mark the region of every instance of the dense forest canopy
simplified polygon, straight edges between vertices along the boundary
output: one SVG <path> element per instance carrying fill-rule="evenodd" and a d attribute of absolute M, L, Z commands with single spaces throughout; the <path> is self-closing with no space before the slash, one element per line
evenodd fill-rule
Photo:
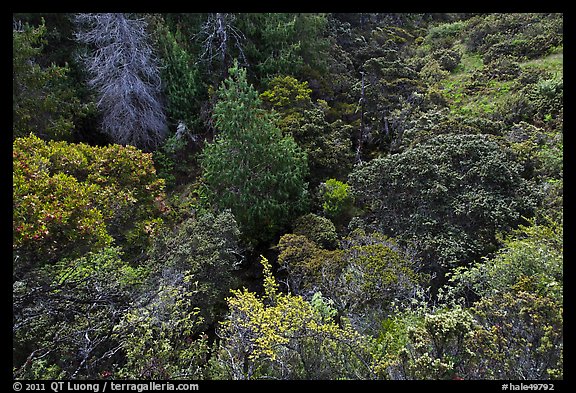
<path fill-rule="evenodd" d="M 13 15 L 13 373 L 15 379 L 329 379 L 393 380 L 460 379 L 563 380 L 563 15 L 551 13 L 333 13 L 63 14 L 19 13 Z"/>

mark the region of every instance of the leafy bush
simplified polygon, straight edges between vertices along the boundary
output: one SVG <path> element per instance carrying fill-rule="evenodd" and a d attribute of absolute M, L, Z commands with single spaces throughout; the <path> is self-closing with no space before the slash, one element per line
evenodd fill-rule
<path fill-rule="evenodd" d="M 544 224 L 535 224 L 528 226 L 521 226 L 505 239 L 504 245 L 494 256 L 467 268 L 462 267 L 454 270 L 451 281 L 461 293 L 471 293 L 476 296 L 487 297 L 498 293 L 505 292 L 514 285 L 523 277 L 531 279 L 539 293 L 546 294 L 561 303 L 563 291 L 563 230 L 562 223 L 551 222 Z"/>
<path fill-rule="evenodd" d="M 323 184 L 320 191 L 323 211 L 327 216 L 339 222 L 346 218 L 345 216 L 350 213 L 354 200 L 349 190 L 349 185 L 335 179 L 328 179 Z"/>
<path fill-rule="evenodd" d="M 162 214 L 163 181 L 157 178 L 150 155 L 143 153 L 135 148 L 112 145 L 105 147 L 94 147 L 83 144 L 73 144 L 52 141 L 47 143 L 34 136 L 17 138 L 13 145 L 14 184 L 13 191 L 13 240 L 14 250 L 19 259 L 18 264 L 53 262 L 64 256 L 75 257 L 109 244 L 114 239 L 130 253 L 140 253 L 159 224 L 158 220 Z"/>
<path fill-rule="evenodd" d="M 456 69 L 460 62 L 462 55 L 459 51 L 451 49 L 440 49 L 442 50 L 437 50 L 432 53 L 432 57 L 437 60 L 441 68 L 449 72 L 451 72 Z"/>
<path fill-rule="evenodd" d="M 217 329 L 221 344 L 211 361 L 214 371 L 219 373 L 222 379 L 258 379 L 264 377 L 273 377 L 279 379 L 327 379 L 336 375 L 349 379 L 365 379 L 374 376 L 369 366 L 370 354 L 366 339 L 346 324 L 340 325 L 318 309 L 319 298 L 316 296 L 314 305 L 306 301 L 302 297 L 279 292 L 268 261 L 262 257 L 264 268 L 264 282 L 265 294 L 261 296 L 247 290 L 235 290 L 228 299 L 229 314 Z"/>
<path fill-rule="evenodd" d="M 198 309 L 192 306 L 189 296 L 190 292 L 184 286 L 165 284 L 159 286 L 156 296 L 147 303 L 128 311 L 114 328 L 114 338 L 119 341 L 124 357 L 122 367 L 109 373 L 109 377 L 144 380 L 163 379 L 180 379 L 184 377 L 193 379 L 197 379 L 202 376 L 202 369 L 206 362 L 206 357 L 209 351 L 205 334 L 196 334 L 203 322 Z"/>
<path fill-rule="evenodd" d="M 230 289 L 236 287 L 234 274 L 241 260 L 240 248 L 238 244 L 240 233 L 234 217 L 229 210 L 218 214 L 214 214 L 210 212 L 199 212 L 196 217 L 190 218 L 176 226 L 174 230 L 165 232 L 157 237 L 150 251 L 148 265 L 152 270 L 152 282 L 153 294 L 159 285 L 168 288 L 180 288 L 187 292 L 183 295 L 190 304 L 190 310 L 197 307 L 200 311 L 198 317 L 203 321 L 196 321 L 197 329 L 194 333 L 214 322 L 220 315 L 224 306 L 224 300 Z"/>
<path fill-rule="evenodd" d="M 336 176 L 342 176 L 348 173 L 353 164 L 352 140 L 351 139 L 353 128 L 341 120 L 337 120 L 329 124 L 327 118 L 327 111 L 320 102 L 315 108 L 304 110 L 302 114 L 285 116 L 279 123 L 283 131 L 292 135 L 297 144 L 306 152 L 308 158 L 309 176 L 311 185 L 317 184 L 327 177 Z"/>
<path fill-rule="evenodd" d="M 513 57 L 503 55 L 489 62 L 485 62 L 485 66 L 480 73 L 482 77 L 491 80 L 497 80 L 501 81 L 514 80 L 520 76 L 521 70 L 519 64 L 515 61 Z"/>
<path fill-rule="evenodd" d="M 278 243 L 279 255 L 278 260 L 281 268 L 288 273 L 287 282 L 291 291 L 308 299 L 318 292 L 331 301 L 338 312 L 347 317 L 354 328 L 362 332 L 375 333 L 382 319 L 387 318 L 394 308 L 410 303 L 413 295 L 426 278 L 420 271 L 417 261 L 413 259 L 409 252 L 398 245 L 396 241 L 378 233 L 367 234 L 360 230 L 356 230 L 348 237 L 341 240 L 339 249 L 331 251 L 323 250 L 304 236 L 291 234 L 284 235 Z"/>
<path fill-rule="evenodd" d="M 485 61 L 488 62 L 502 55 L 512 55 L 518 58 L 522 57 L 533 58 L 545 55 L 549 49 L 558 45 L 562 42 L 563 19 L 561 14 L 515 13 L 507 14 L 491 14 L 478 16 L 470 20 L 464 35 L 464 41 L 468 50 L 484 53 Z"/>
<path fill-rule="evenodd" d="M 46 265 L 15 281 L 13 287 L 13 305 L 14 327 L 13 345 L 14 377 L 25 379 L 48 379 L 54 377 L 69 379 L 98 379 L 112 372 L 118 363 L 122 363 L 123 359 L 118 353 L 118 343 L 113 332 L 115 325 L 137 297 L 138 289 L 146 277 L 146 268 L 135 268 L 122 260 L 122 252 L 116 247 L 106 247 L 78 258 L 62 259 L 53 265 Z"/>
<path fill-rule="evenodd" d="M 306 236 L 310 240 L 314 242 L 319 246 L 326 249 L 333 249 L 337 247 L 338 243 L 338 239 L 335 226 L 330 220 L 324 217 L 311 213 L 304 215 L 295 220 L 293 227 L 293 232 L 294 234 Z"/>
<path fill-rule="evenodd" d="M 449 72 L 442 68 L 442 67 L 438 61 L 434 59 L 426 62 L 422 68 L 420 69 L 419 74 L 424 80 L 431 84 L 437 83 L 448 76 Z"/>
<path fill-rule="evenodd" d="M 450 48 L 459 37 L 466 25 L 466 21 L 456 21 L 449 23 L 443 23 L 429 28 L 423 43 L 429 45 L 433 48 Z"/>
<path fill-rule="evenodd" d="M 286 112 L 309 106 L 311 102 L 310 95 L 312 91 L 308 86 L 308 82 L 300 82 L 295 78 L 291 76 L 276 76 L 268 82 L 268 90 L 267 90 L 260 94 L 260 98 L 264 104 L 281 111 Z"/>
<path fill-rule="evenodd" d="M 349 178 L 355 198 L 366 211 L 364 218 L 366 227 L 414 244 L 427 264 L 448 267 L 471 261 L 496 247 L 496 232 L 511 228 L 520 223 L 522 215 L 530 215 L 535 206 L 536 198 L 531 192 L 525 180 L 520 177 L 520 168 L 508 150 L 486 135 L 447 135 L 438 136 L 401 153 L 374 160 L 365 165 L 356 168 Z"/>
<path fill-rule="evenodd" d="M 475 339 L 466 346 L 476 354 L 471 369 L 467 374 L 473 379 L 517 379 L 524 378 L 534 380 L 563 379 L 563 303 L 541 293 L 534 281 L 528 277 L 521 276 L 516 284 L 502 292 L 496 292 L 492 295 L 481 300 L 471 309 L 482 327 L 475 335 Z"/>
<path fill-rule="evenodd" d="M 408 344 L 399 351 L 399 361 L 395 367 L 399 367 L 405 378 L 422 380 L 455 379 L 467 376 L 466 367 L 469 360 L 473 354 L 470 350 L 468 342 L 478 327 L 470 310 L 457 306 L 452 308 L 435 310 L 424 314 L 422 323 L 415 326 L 410 326 L 407 330 Z"/>

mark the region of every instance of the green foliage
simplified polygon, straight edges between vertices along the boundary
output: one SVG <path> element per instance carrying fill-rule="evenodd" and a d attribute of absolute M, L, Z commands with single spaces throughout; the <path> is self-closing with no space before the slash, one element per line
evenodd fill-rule
<path fill-rule="evenodd" d="M 476 353 L 476 369 L 468 373 L 472 378 L 487 379 L 527 379 L 534 380 L 563 378 L 563 304 L 539 291 L 539 284 L 527 276 L 521 276 L 516 284 L 504 292 L 496 292 L 491 296 L 481 299 L 473 308 L 474 313 L 483 327 L 476 335 L 469 348 Z"/>
<path fill-rule="evenodd" d="M 426 281 L 427 277 L 419 272 L 420 267 L 407 250 L 400 247 L 396 241 L 376 232 L 367 234 L 360 230 L 356 230 L 342 241 L 343 257 L 345 265 L 338 280 L 332 286 L 330 293 L 336 303 L 344 307 L 345 312 L 351 320 L 353 326 L 360 331 L 373 333 L 378 330 L 378 326 L 381 321 L 392 314 L 397 307 L 402 308 L 411 303 L 414 295 Z"/>
<path fill-rule="evenodd" d="M 320 193 L 321 193 L 322 207 L 324 214 L 334 220 L 340 222 L 350 211 L 354 202 L 353 196 L 350 194 L 349 185 L 338 180 L 334 179 L 328 179 L 323 184 Z"/>
<path fill-rule="evenodd" d="M 181 288 L 186 291 L 186 298 L 192 307 L 200 309 L 199 315 L 205 324 L 196 323 L 205 328 L 216 320 L 224 308 L 224 298 L 229 294 L 229 290 L 235 286 L 234 273 L 237 269 L 239 264 L 240 250 L 238 243 L 240 233 L 233 216 L 228 210 L 218 214 L 207 212 L 198 213 L 196 217 L 190 218 L 176 226 L 173 231 L 167 231 L 157 238 L 150 252 L 148 265 L 153 269 L 154 285 L 158 284 Z"/>
<path fill-rule="evenodd" d="M 342 378 L 351 379 L 363 379 L 371 377 L 373 373 L 367 361 L 370 359 L 369 349 L 365 344 L 364 338 L 347 325 L 339 326 L 329 317 L 318 310 L 319 298 L 315 298 L 315 307 L 300 296 L 286 295 L 277 291 L 275 278 L 271 275 L 269 262 L 262 257 L 266 292 L 263 298 L 247 290 L 236 290 L 228 300 L 229 313 L 218 329 L 221 345 L 212 364 L 228 379 L 255 379 L 272 377 L 276 379 L 326 379 L 337 375 Z"/>
<path fill-rule="evenodd" d="M 123 361 L 116 353 L 118 343 L 111 335 L 114 325 L 134 298 L 146 275 L 145 268 L 134 268 L 122 260 L 122 252 L 117 248 L 112 247 L 89 253 L 77 259 L 63 259 L 53 265 L 46 265 L 14 281 L 13 288 L 13 304 L 14 326 L 13 347 L 14 377 L 25 379 L 50 379 L 56 377 L 68 379 L 97 379 L 114 368 L 114 364 Z"/>
<path fill-rule="evenodd" d="M 246 81 L 246 70 L 235 67 L 230 69 L 230 77 L 223 83 L 218 92 L 219 99 L 214 110 L 215 126 L 220 132 L 215 141 L 204 148 L 201 161 L 208 202 L 218 209 L 231 209 L 245 238 L 254 241 L 268 240 L 287 224 L 291 216 L 302 211 L 307 201 L 307 192 L 304 177 L 307 171 L 305 154 L 300 150 L 290 136 L 283 136 L 280 130 L 275 126 L 271 117 L 265 110 L 261 109 L 257 93 Z"/>
<path fill-rule="evenodd" d="M 450 309 L 440 310 L 424 315 L 423 325 L 407 328 L 409 343 L 399 352 L 403 370 L 406 374 L 407 379 L 416 379 L 420 380 L 429 379 L 447 379 L 462 378 L 465 374 L 466 361 L 474 354 L 467 345 L 473 334 L 476 324 L 472 314 L 469 310 L 457 306 Z"/>
<path fill-rule="evenodd" d="M 289 288 L 292 292 L 306 296 L 319 292 L 332 301 L 339 312 L 347 316 L 354 328 L 362 332 L 374 331 L 379 323 L 396 307 L 410 302 L 414 292 L 426 278 L 418 272 L 419 268 L 416 263 L 394 240 L 377 233 L 367 234 L 359 230 L 341 241 L 341 246 L 338 250 L 328 251 L 318 247 L 303 236 L 290 234 L 282 236 L 277 247 L 280 252 L 278 260 L 282 268 L 287 271 Z"/>
<path fill-rule="evenodd" d="M 199 336 L 195 334 L 202 322 L 198 309 L 192 307 L 187 291 L 182 286 L 160 285 L 156 296 L 148 303 L 132 310 L 125 314 L 122 319 L 114 328 L 114 333 L 124 353 L 126 360 L 122 368 L 110 375 L 115 378 L 145 380 L 152 379 L 197 379 L 202 376 L 202 368 L 206 362 L 206 357 L 208 353 L 207 336 L 203 334 Z"/>
<path fill-rule="evenodd" d="M 50 173 L 50 149 L 46 143 L 34 136 L 27 138 L 17 138 L 13 143 L 13 246 L 16 257 L 15 274 L 21 269 L 26 269 L 28 264 L 55 260 L 65 255 L 78 256 L 93 249 L 110 244 L 112 240 L 106 229 L 103 213 L 93 203 L 95 194 L 98 188 L 97 184 L 87 184 L 66 173 Z M 74 160 L 73 155 L 67 158 Z"/>
<path fill-rule="evenodd" d="M 285 234 L 280 239 L 277 246 L 279 252 L 278 261 L 281 270 L 285 270 L 288 276 L 287 279 L 288 290 L 296 295 L 311 294 L 320 291 L 326 294 L 331 294 L 333 291 L 333 287 L 346 264 L 341 250 L 327 250 L 320 248 L 317 244 L 310 240 L 306 236 L 293 234 Z"/>
<path fill-rule="evenodd" d="M 533 224 L 529 226 L 521 226 L 505 239 L 503 247 L 492 257 L 467 268 L 455 269 L 450 280 L 462 291 L 472 291 L 476 296 L 485 297 L 499 293 L 504 293 L 523 277 L 529 277 L 536 286 L 539 293 L 543 293 L 561 303 L 563 294 L 563 227 L 561 222 L 548 222 L 541 224 Z"/>
<path fill-rule="evenodd" d="M 19 263 L 15 268 L 25 268 L 28 263 L 40 264 L 56 260 L 65 256 L 73 257 L 109 244 L 114 239 L 129 253 L 134 253 L 146 245 L 150 236 L 161 222 L 163 191 L 163 181 L 157 178 L 150 155 L 131 147 L 113 145 L 106 147 L 92 147 L 85 144 L 73 144 L 52 141 L 47 143 L 34 136 L 25 138 L 17 138 L 13 144 L 13 247 Z"/>
<path fill-rule="evenodd" d="M 433 48 L 449 48 L 457 41 L 466 25 L 466 21 L 456 21 L 448 23 L 442 23 L 438 25 L 430 27 L 427 31 L 427 34 L 423 41 L 423 45 L 427 45 Z"/>
<path fill-rule="evenodd" d="M 327 118 L 331 110 L 324 100 L 312 101 L 310 95 L 312 91 L 308 86 L 308 82 L 300 82 L 292 76 L 279 76 L 272 79 L 268 84 L 268 89 L 259 95 L 265 106 L 276 110 L 280 115 L 277 124 L 285 133 L 291 134 L 298 145 L 307 153 L 310 177 L 312 185 L 318 183 L 323 177 L 345 173 L 351 168 L 352 160 L 351 127 L 340 120 L 329 122 Z"/>
<path fill-rule="evenodd" d="M 350 176 L 349 181 L 356 199 L 366 211 L 364 222 L 367 227 L 414 244 L 420 256 L 431 265 L 439 264 L 445 268 L 472 261 L 492 250 L 496 245 L 495 237 L 498 231 L 510 229 L 519 223 L 522 215 L 528 216 L 534 209 L 536 198 L 520 174 L 520 169 L 507 149 L 486 135 L 440 135 L 401 153 L 377 159 L 356 169 Z"/>
<path fill-rule="evenodd" d="M 337 120 L 331 123 L 327 121 L 328 111 L 323 108 L 321 103 L 317 103 L 317 107 L 304 110 L 302 114 L 284 114 L 279 124 L 283 131 L 292 135 L 297 144 L 307 153 L 311 184 L 317 184 L 327 177 L 343 176 L 350 170 L 353 164 L 353 157 L 351 136 L 353 131 L 351 126 L 346 124 L 341 120 Z"/>
<path fill-rule="evenodd" d="M 324 217 L 316 215 L 311 212 L 296 219 L 293 225 L 293 232 L 294 234 L 306 236 L 310 240 L 314 242 L 319 246 L 326 249 L 333 249 L 337 247 L 338 243 L 338 238 L 334 224 L 328 219 Z"/>
<path fill-rule="evenodd" d="M 13 378 L 31 380 L 96 379 L 393 379 L 457 379 L 550 380 L 563 378 L 563 15 L 558 13 L 416 14 L 388 13 L 269 13 L 137 14 L 131 21 L 153 40 L 149 59 L 159 59 L 154 87 L 163 89 L 156 109 L 166 113 L 167 136 L 152 154 L 119 145 L 107 145 L 78 56 L 75 21 L 102 17 L 15 13 L 13 24 Z M 135 128 L 120 121 L 119 133 L 132 133 Z M 111 17 L 108 31 L 113 31 L 124 18 Z M 125 98 L 126 88 L 116 83 L 112 89 Z M 128 70 L 108 62 L 111 73 Z M 123 55 L 113 49 L 104 59 Z"/>
<path fill-rule="evenodd" d="M 374 156 L 376 151 L 383 151 L 388 148 L 394 129 L 391 130 L 389 118 L 393 111 L 402 109 L 407 100 L 412 101 L 418 101 L 423 92 L 424 82 L 414 67 L 404 57 L 400 56 L 397 50 L 388 50 L 379 57 L 370 58 L 361 66 L 364 74 L 361 83 L 364 87 L 360 97 L 360 108 L 362 112 L 361 139 L 359 143 L 363 143 L 366 151 L 360 151 L 361 158 Z"/>
<path fill-rule="evenodd" d="M 442 67 L 438 61 L 434 59 L 432 59 L 423 66 L 419 72 L 420 77 L 424 80 L 431 84 L 437 83 L 446 78 L 449 74 L 449 72 L 442 68 Z"/>
<path fill-rule="evenodd" d="M 41 66 L 40 59 L 46 41 L 45 36 L 47 30 L 43 21 L 37 28 L 26 24 L 19 29 L 13 28 L 13 137 L 23 137 L 32 133 L 45 139 L 69 139 L 75 127 L 75 121 L 87 113 L 88 107 L 81 104 L 76 92 L 72 87 L 68 74 L 70 70 L 68 66 L 58 66 L 53 63 L 49 66 Z"/>
<path fill-rule="evenodd" d="M 291 76 L 276 76 L 268 82 L 268 90 L 264 91 L 260 96 L 260 98 L 264 104 L 283 112 L 293 111 L 305 107 L 310 106 L 311 102 L 310 95 L 312 91 L 308 86 L 307 82 L 300 82 L 295 78 Z"/>
<path fill-rule="evenodd" d="M 464 41 L 468 50 L 484 53 L 485 61 L 489 61 L 503 54 L 531 58 L 542 56 L 552 48 L 562 43 L 563 14 L 514 13 L 508 14 L 493 14 L 475 17 L 469 21 L 464 37 Z"/>
<path fill-rule="evenodd" d="M 173 33 L 161 19 L 156 22 L 157 43 L 164 66 L 161 70 L 163 84 L 165 85 L 166 103 L 166 113 L 173 124 L 184 123 L 190 130 L 199 127 L 199 116 L 201 99 L 205 99 L 206 89 L 201 82 L 199 69 L 195 64 L 196 60 L 186 47 L 186 39 L 179 29 Z"/>
<path fill-rule="evenodd" d="M 329 42 L 323 35 L 327 24 L 327 18 L 325 14 L 309 13 L 246 13 L 238 15 L 238 22 L 239 30 L 243 32 L 247 39 L 245 51 L 249 63 L 253 64 L 258 80 L 265 80 L 270 77 L 283 74 L 287 75 L 291 74 L 299 78 L 304 75 L 306 69 L 322 69 L 324 59 L 323 55 L 328 48 Z"/>

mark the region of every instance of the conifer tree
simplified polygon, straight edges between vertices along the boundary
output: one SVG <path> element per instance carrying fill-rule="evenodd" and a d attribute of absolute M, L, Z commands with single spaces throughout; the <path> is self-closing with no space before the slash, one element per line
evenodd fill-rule
<path fill-rule="evenodd" d="M 252 241 L 265 240 L 288 222 L 288 218 L 301 211 L 305 203 L 307 192 L 304 180 L 307 169 L 306 155 L 298 147 L 291 136 L 284 136 L 274 124 L 271 114 L 260 108 L 261 103 L 256 90 L 247 82 L 245 69 L 239 68 L 237 62 L 229 71 L 229 77 L 223 83 L 218 91 L 218 101 L 214 109 L 215 126 L 219 133 L 214 142 L 206 146 L 201 162 L 204 173 L 204 182 L 207 199 L 215 207 L 221 209 L 227 208 L 231 209 L 237 220 L 244 235 Z"/>

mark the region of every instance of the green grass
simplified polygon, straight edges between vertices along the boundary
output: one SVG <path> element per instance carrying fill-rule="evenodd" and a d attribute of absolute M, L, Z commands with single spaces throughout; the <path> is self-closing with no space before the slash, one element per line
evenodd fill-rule
<path fill-rule="evenodd" d="M 556 76 L 563 78 L 563 46 L 559 46 L 561 47 L 556 48 L 548 55 L 544 57 L 520 63 L 520 65 L 523 69 L 526 68 L 535 68 L 547 71 Z"/>
<path fill-rule="evenodd" d="M 472 73 L 477 70 L 481 69 L 483 66 L 483 62 L 481 54 L 476 54 L 464 53 L 461 58 L 460 63 L 452 73 L 450 77 L 456 77 Z"/>
<path fill-rule="evenodd" d="M 482 69 L 484 65 L 481 56 L 477 54 L 464 53 L 458 67 L 446 78 L 438 83 L 438 87 L 449 103 L 451 111 L 456 114 L 479 116 L 490 114 L 501 104 L 507 101 L 517 88 L 514 81 L 502 81 L 490 80 L 487 84 L 472 89 L 472 76 L 474 72 Z M 547 71 L 559 78 L 563 77 L 563 47 L 558 47 L 547 56 L 520 63 L 521 68 L 526 69 L 532 67 Z"/>

